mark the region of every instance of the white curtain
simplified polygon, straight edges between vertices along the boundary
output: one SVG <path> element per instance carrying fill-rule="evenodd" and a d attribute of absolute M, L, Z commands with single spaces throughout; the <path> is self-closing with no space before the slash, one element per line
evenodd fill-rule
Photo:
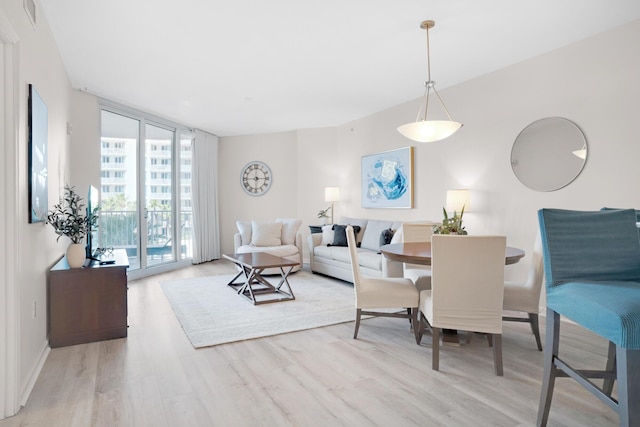
<path fill-rule="evenodd" d="M 218 181 L 217 177 L 218 165 L 218 137 L 200 130 L 196 130 L 192 153 L 192 171 L 192 191 L 194 239 L 193 264 L 201 263 L 220 258 L 220 244 L 218 198 Z"/>

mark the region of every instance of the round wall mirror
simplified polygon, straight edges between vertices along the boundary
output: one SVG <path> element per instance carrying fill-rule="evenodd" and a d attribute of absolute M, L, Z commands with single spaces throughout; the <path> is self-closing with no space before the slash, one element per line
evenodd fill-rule
<path fill-rule="evenodd" d="M 533 190 L 540 191 L 554 191 L 566 186 L 576 179 L 581 172 L 585 164 L 588 150 L 586 138 L 580 128 L 570 120 L 559 117 L 550 117 L 538 120 L 525 127 L 516 138 L 511 151 L 511 164 L 514 174 L 524 185 Z"/>

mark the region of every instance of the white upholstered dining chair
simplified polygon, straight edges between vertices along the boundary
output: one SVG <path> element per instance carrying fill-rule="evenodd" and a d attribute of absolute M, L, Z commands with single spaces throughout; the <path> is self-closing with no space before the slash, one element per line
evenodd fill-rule
<path fill-rule="evenodd" d="M 404 278 L 384 278 L 361 276 L 357 254 L 358 250 L 355 239 L 353 228 L 348 225 L 346 232 L 354 284 L 356 315 L 354 334 L 353 339 L 357 338 L 360 322 L 362 315 L 406 318 L 410 319 L 416 341 L 418 344 L 418 322 L 417 317 L 418 313 L 419 293 L 411 281 Z M 377 311 L 372 311 L 378 309 L 390 309 L 388 308 L 408 309 L 407 312 L 393 313 Z"/>
<path fill-rule="evenodd" d="M 419 338 L 422 337 L 427 321 L 432 331 L 432 370 L 439 370 L 439 339 L 442 328 L 487 333 L 493 344 L 494 367 L 496 375 L 501 376 L 503 372 L 502 355 L 502 316 L 506 236 L 480 236 L 434 235 L 432 239 L 432 289 L 420 291 L 420 319 Z"/>
<path fill-rule="evenodd" d="M 402 233 L 403 243 L 424 242 L 430 242 L 433 231 L 433 226 L 438 224 L 431 222 L 406 222 L 402 224 Z M 411 280 L 419 291 L 431 289 L 431 268 L 428 266 L 404 263 L 404 277 Z"/>
<path fill-rule="evenodd" d="M 515 311 L 527 313 L 527 317 L 507 316 L 503 316 L 503 321 L 529 322 L 535 339 L 538 350 L 542 351 L 541 339 L 539 329 L 539 315 L 540 297 L 544 276 L 542 246 L 539 231 L 535 240 L 534 247 L 532 252 L 531 265 L 526 281 L 505 281 L 504 286 L 504 295 L 503 310 Z"/>

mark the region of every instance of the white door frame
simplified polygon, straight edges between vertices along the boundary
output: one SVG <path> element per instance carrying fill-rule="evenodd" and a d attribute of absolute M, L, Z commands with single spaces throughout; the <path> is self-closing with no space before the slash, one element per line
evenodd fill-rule
<path fill-rule="evenodd" d="M 0 175 L 3 181 L 0 185 L 0 215 L 3 219 L 0 223 L 0 264 L 0 314 L 0 352 L 0 405 L 0 419 L 16 414 L 19 409 L 19 302 L 16 265 L 18 249 L 17 230 L 19 223 L 18 198 L 18 148 L 18 97 L 19 91 L 17 86 L 19 71 L 19 38 L 5 13 L 0 8 L 0 53 L 2 57 L 0 73 L 0 103 L 0 137 L 4 142 L 0 148 L 0 166 L 5 170 Z"/>

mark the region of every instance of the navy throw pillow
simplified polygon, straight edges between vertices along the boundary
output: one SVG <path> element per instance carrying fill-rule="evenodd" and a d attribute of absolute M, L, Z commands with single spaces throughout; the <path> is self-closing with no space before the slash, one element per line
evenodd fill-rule
<path fill-rule="evenodd" d="M 381 233 L 379 242 L 379 246 L 384 246 L 382 245 L 390 244 L 393 237 L 395 233 L 395 231 L 390 228 L 389 229 L 383 230 Z"/>
<path fill-rule="evenodd" d="M 333 226 L 334 234 L 334 238 L 333 243 L 327 246 L 348 246 L 346 234 L 346 229 L 347 225 L 339 225 L 337 224 Z M 352 226 L 354 231 L 355 236 L 359 232 L 361 227 L 356 225 L 357 226 Z"/>

